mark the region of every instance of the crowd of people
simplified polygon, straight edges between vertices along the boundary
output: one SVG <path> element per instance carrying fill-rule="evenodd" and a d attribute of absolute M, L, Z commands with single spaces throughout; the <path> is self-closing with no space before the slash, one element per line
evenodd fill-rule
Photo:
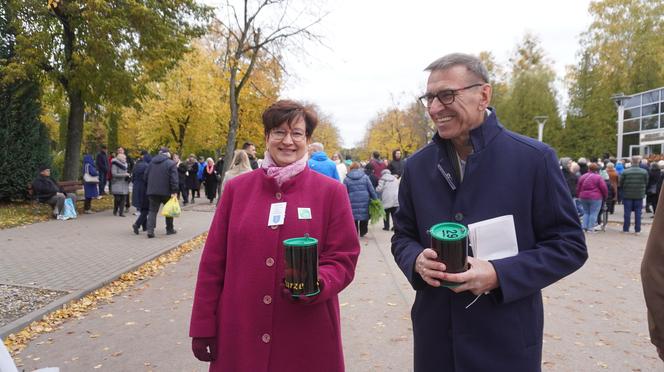
<path fill-rule="evenodd" d="M 579 158 L 577 162 L 567 158 L 561 158 L 560 163 L 570 194 L 576 203 L 577 211 L 581 219 L 584 231 L 591 233 L 597 230 L 602 223 L 607 223 L 602 219 L 615 212 L 615 205 L 622 204 L 624 208 L 622 232 L 629 233 L 632 225 L 631 220 L 633 213 L 634 217 L 633 231 L 637 236 L 641 231 L 641 222 L 645 205 L 645 211 L 653 214 L 657 208 L 658 200 L 664 177 L 664 160 L 655 160 L 651 162 L 640 156 L 634 156 L 629 159 L 618 159 L 610 157 L 589 161 L 585 158 Z"/>

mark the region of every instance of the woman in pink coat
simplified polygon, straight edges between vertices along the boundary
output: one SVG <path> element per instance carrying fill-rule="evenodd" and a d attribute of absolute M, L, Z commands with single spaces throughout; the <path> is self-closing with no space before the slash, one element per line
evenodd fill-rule
<path fill-rule="evenodd" d="M 317 124 L 316 114 L 298 103 L 284 100 L 276 102 L 263 113 L 267 152 L 261 168 L 234 178 L 225 185 L 220 205 L 212 222 L 200 263 L 190 326 L 193 352 L 198 359 L 211 362 L 210 371 L 344 371 L 341 339 L 338 294 L 352 281 L 360 248 L 346 191 L 343 185 L 332 179 L 312 171 L 307 168 L 307 145 Z M 306 235 L 318 240 L 319 267 L 318 272 L 320 293 L 309 297 L 293 297 L 284 286 L 284 240 Z"/>

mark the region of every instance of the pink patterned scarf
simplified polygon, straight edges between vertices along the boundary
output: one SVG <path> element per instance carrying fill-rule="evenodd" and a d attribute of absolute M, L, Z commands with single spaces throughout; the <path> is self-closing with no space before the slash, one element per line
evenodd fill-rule
<path fill-rule="evenodd" d="M 304 170 L 307 165 L 308 156 L 306 154 L 300 159 L 286 166 L 282 167 L 277 166 L 273 159 L 271 158 L 270 154 L 266 150 L 261 168 L 266 170 L 267 177 L 273 177 L 279 186 Z"/>

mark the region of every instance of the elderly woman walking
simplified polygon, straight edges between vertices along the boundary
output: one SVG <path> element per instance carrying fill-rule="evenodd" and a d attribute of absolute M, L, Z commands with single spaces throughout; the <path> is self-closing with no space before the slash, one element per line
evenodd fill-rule
<path fill-rule="evenodd" d="M 608 195 L 608 188 L 603 178 L 598 174 L 599 170 L 599 166 L 595 163 L 591 163 L 588 167 L 588 172 L 581 176 L 578 181 L 577 188 L 577 194 L 583 208 L 584 214 L 582 218 L 582 228 L 587 232 L 593 232 L 601 206 L 603 200 L 607 199 Z"/>
<path fill-rule="evenodd" d="M 313 111 L 293 101 L 277 101 L 262 114 L 267 152 L 260 168 L 227 182 L 209 232 L 200 263 L 190 326 L 193 353 L 198 359 L 211 362 L 210 371 L 320 371 L 335 372 L 344 370 L 338 295 L 352 280 L 360 247 L 352 222 L 352 216 L 346 191 L 339 182 L 307 168 L 307 145 L 317 124 L 317 117 Z M 319 293 L 309 296 L 292 296 L 284 285 L 286 270 L 283 240 L 307 236 L 317 240 Z"/>
<path fill-rule="evenodd" d="M 383 230 L 388 231 L 390 230 L 390 215 L 392 219 L 398 207 L 398 199 L 399 179 L 392 174 L 390 169 L 384 169 L 381 173 L 381 178 L 379 179 L 376 191 L 379 195 L 385 212 L 384 222 L 384 226 Z"/>
<path fill-rule="evenodd" d="M 127 196 L 129 193 L 129 185 L 130 175 L 128 172 L 128 167 L 125 154 L 119 154 L 111 161 L 111 173 L 112 177 L 111 182 L 111 190 L 114 197 L 114 204 L 113 215 L 118 215 L 125 218 L 124 209 Z"/>

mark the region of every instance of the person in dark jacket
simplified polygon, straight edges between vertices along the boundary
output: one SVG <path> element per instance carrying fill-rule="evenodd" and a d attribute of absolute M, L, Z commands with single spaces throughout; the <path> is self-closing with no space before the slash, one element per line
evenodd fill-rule
<path fill-rule="evenodd" d="M 648 183 L 646 187 L 646 211 L 654 213 L 657 205 L 657 201 L 658 193 L 657 185 L 660 179 L 661 171 L 659 167 L 657 162 L 652 162 L 650 165 L 649 176 Z"/>
<path fill-rule="evenodd" d="M 374 174 L 375 171 L 372 162 L 368 162 L 364 167 L 364 172 L 367 176 L 375 190 L 378 184 L 378 179 L 381 177 L 377 178 L 376 178 Z"/>
<path fill-rule="evenodd" d="M 148 166 L 151 161 L 151 156 L 146 150 L 142 150 L 140 159 L 137 162 L 134 167 L 132 175 L 133 184 L 132 195 L 132 203 L 139 212 L 139 216 L 138 217 L 132 226 L 133 232 L 138 235 L 139 233 L 139 227 L 141 227 L 143 231 L 147 231 L 147 220 L 149 212 L 149 200 L 146 194 L 147 186 L 147 173 Z"/>
<path fill-rule="evenodd" d="M 391 174 L 395 176 L 400 178 L 403 172 L 404 162 L 406 162 L 402 159 L 402 155 L 401 150 L 397 149 L 392 152 L 392 159 L 388 166 L 389 171 L 390 170 Z"/>
<path fill-rule="evenodd" d="M 100 152 L 96 156 L 96 168 L 99 173 L 99 179 L 100 181 L 98 185 L 99 191 L 99 195 L 105 195 L 105 189 L 108 178 L 107 177 L 108 173 L 110 170 L 110 164 L 107 152 L 107 147 L 104 145 L 100 145 Z"/>
<path fill-rule="evenodd" d="M 147 186 L 146 191 L 149 201 L 149 211 L 147 223 L 147 234 L 148 238 L 154 238 L 154 231 L 156 224 L 156 217 L 161 205 L 166 203 L 172 197 L 177 197 L 177 193 L 179 189 L 177 169 L 175 163 L 171 158 L 169 148 L 162 147 L 159 154 L 152 159 L 146 171 L 147 177 Z M 167 235 L 176 234 L 173 223 L 173 217 L 165 217 Z"/>
<path fill-rule="evenodd" d="M 374 188 L 369 178 L 361 169 L 359 163 L 353 162 L 350 167 L 350 171 L 344 181 L 346 187 L 348 192 L 356 227 L 361 238 L 368 233 L 369 209 L 369 204 L 370 200 L 378 198 Z"/>
<path fill-rule="evenodd" d="M 84 189 L 84 214 L 90 214 L 94 213 L 91 209 L 91 202 L 93 198 L 97 198 L 99 196 L 99 192 L 98 183 L 90 182 L 85 182 L 85 179 L 83 183 Z M 83 165 L 82 174 L 88 173 L 91 176 L 99 176 L 99 173 L 96 169 L 94 164 L 95 162 L 91 155 L 85 153 L 83 160 Z"/>
<path fill-rule="evenodd" d="M 205 193 L 208 200 L 213 203 L 217 193 L 218 179 L 218 173 L 215 167 L 214 161 L 211 157 L 206 160 L 206 166 L 203 171 L 203 180 L 205 187 Z"/>
<path fill-rule="evenodd" d="M 395 215 L 395 230 L 391 248 L 396 262 L 417 293 L 411 313 L 414 339 L 414 371 L 485 371 L 541 371 L 544 315 L 541 290 L 580 268 L 588 258 L 585 239 L 569 190 L 562 175 L 554 150 L 546 144 L 507 130 L 498 121 L 495 110 L 489 106 L 492 91 L 487 70 L 478 57 L 454 53 L 436 60 L 425 69 L 430 72 L 422 101 L 437 130 L 431 142 L 409 157 L 400 182 L 399 207 Z M 513 215 L 518 254 L 490 260 L 468 257 L 468 269 L 461 273 L 447 273 L 445 263 L 437 261 L 436 253 L 431 247 L 430 227 L 443 222 L 453 222 L 465 225 L 506 215 Z M 455 287 L 442 287 L 441 281 L 460 283 Z M 497 167 L 496 164 L 519 164 L 513 167 Z"/>
<path fill-rule="evenodd" d="M 199 170 L 199 164 L 196 160 L 196 156 L 194 154 L 190 154 L 185 164 L 187 169 L 186 173 L 185 186 L 187 192 L 191 191 L 191 204 L 195 203 L 195 197 L 196 193 L 199 188 L 198 174 Z"/>
<path fill-rule="evenodd" d="M 185 163 L 181 161 L 179 154 L 173 154 L 173 160 L 176 164 L 178 175 L 178 185 L 179 189 L 178 194 L 178 200 L 181 195 L 183 201 L 183 205 L 188 205 L 188 191 L 186 187 L 187 167 Z"/>
<path fill-rule="evenodd" d="M 620 176 L 619 184 L 623 190 L 623 202 L 624 210 L 623 233 L 628 233 L 630 228 L 632 210 L 635 215 L 635 221 L 634 226 L 636 235 L 640 234 L 641 228 L 641 221 L 643 205 L 643 199 L 646 194 L 646 188 L 649 176 L 647 171 L 639 166 L 641 157 L 639 156 L 633 156 L 631 166 L 624 171 Z"/>
<path fill-rule="evenodd" d="M 242 149 L 248 154 L 252 170 L 254 170 L 258 168 L 258 164 L 256 156 L 256 148 L 254 144 L 250 142 L 245 142 L 243 145 Z"/>
<path fill-rule="evenodd" d="M 381 159 L 380 154 L 377 150 L 372 153 L 372 159 L 370 159 L 369 163 L 373 172 L 374 179 L 377 181 L 381 176 L 382 170 L 387 168 L 386 160 Z"/>
<path fill-rule="evenodd" d="M 41 203 L 45 203 L 53 207 L 53 216 L 56 217 L 63 212 L 64 204 L 66 198 L 72 198 L 75 203 L 76 199 L 76 194 L 70 193 L 65 193 L 64 191 L 50 175 L 50 166 L 41 166 L 39 169 L 39 175 L 32 181 L 32 188 L 34 197 Z"/>

